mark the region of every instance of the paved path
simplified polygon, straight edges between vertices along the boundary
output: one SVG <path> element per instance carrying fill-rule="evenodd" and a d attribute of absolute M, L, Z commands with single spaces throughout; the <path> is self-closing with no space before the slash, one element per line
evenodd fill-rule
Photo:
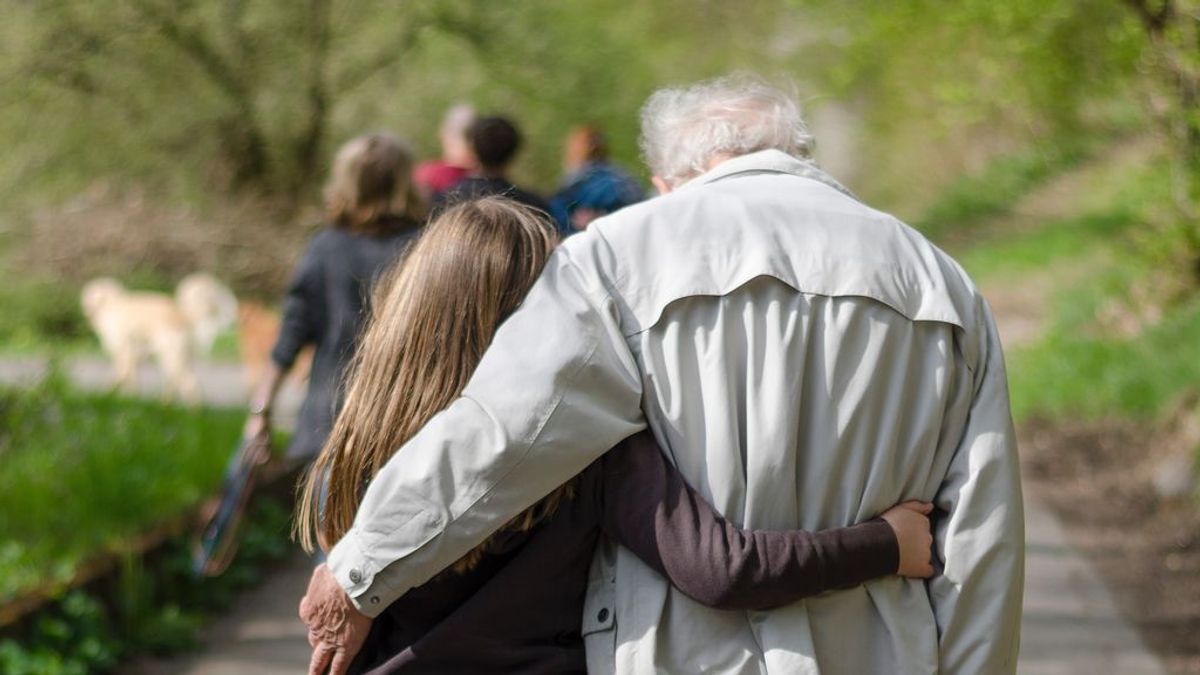
<path fill-rule="evenodd" d="M 1134 628 L 1122 619 L 1111 596 L 1087 560 L 1069 546 L 1062 525 L 1032 494 L 1026 497 L 1028 555 L 1022 647 L 1018 670 L 1022 675 L 1089 675 L 1114 672 L 1123 675 L 1157 675 L 1165 673 L 1158 659 L 1146 650 Z M 267 675 L 304 672 L 309 652 L 303 628 L 296 617 L 296 604 L 306 585 L 311 562 L 298 554 L 259 588 L 244 595 L 230 613 L 211 625 L 202 637 L 202 650 L 177 659 L 141 661 L 126 671 L 139 675 L 237 675 L 248 673 Z M 211 364 L 200 370 L 201 384 L 207 403 L 228 406 L 244 404 L 245 396 L 240 370 L 236 365 Z M 84 358 L 69 361 L 67 368 L 72 378 L 85 387 L 102 388 L 108 381 L 107 365 L 98 359 Z M 32 382 L 44 372 L 45 364 L 34 360 L 0 360 L 0 382 Z M 303 391 L 293 383 L 281 393 L 280 420 L 292 420 Z M 160 380 L 146 368 L 140 375 L 140 383 L 150 395 L 159 391 Z"/>
<path fill-rule="evenodd" d="M 239 363 L 208 362 L 200 365 L 197 374 L 204 404 L 216 407 L 244 407 L 248 400 L 248 388 Z M 65 359 L 62 366 L 72 382 L 83 389 L 101 391 L 110 389 L 114 371 L 107 361 L 97 356 L 81 356 Z M 38 381 L 47 371 L 47 360 L 35 357 L 0 357 L 0 383 L 28 386 Z M 288 379 L 281 390 L 275 407 L 274 422 L 282 428 L 289 429 L 294 425 L 296 414 L 303 399 L 304 389 L 300 384 Z M 137 373 L 137 393 L 150 397 L 160 396 L 163 388 L 163 380 L 158 369 L 148 364 L 142 364 Z"/>
<path fill-rule="evenodd" d="M 120 671 L 126 675 L 293 675 L 307 672 L 310 651 L 304 627 L 297 617 L 297 605 L 306 587 L 313 564 L 305 555 L 298 554 L 270 574 L 266 583 L 241 596 L 231 611 L 211 623 L 200 637 L 201 649 L 193 653 L 167 659 L 144 659 L 128 665 Z"/>
<path fill-rule="evenodd" d="M 1166 672 L 1157 657 L 1148 652 L 1134 628 L 1123 620 L 1111 596 L 1088 561 L 1069 546 L 1063 527 L 1049 510 L 1034 497 L 1026 495 L 1027 551 L 1026 582 L 1022 628 L 1022 645 L 1018 671 L 1023 675 L 1089 675 L 1107 673 L 1126 675 L 1158 675 Z"/>

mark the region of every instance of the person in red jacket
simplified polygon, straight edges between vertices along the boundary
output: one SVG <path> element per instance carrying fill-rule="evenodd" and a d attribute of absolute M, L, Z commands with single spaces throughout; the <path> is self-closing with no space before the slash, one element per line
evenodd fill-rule
<path fill-rule="evenodd" d="M 475 161 L 467 134 L 476 117 L 474 110 L 470 105 L 459 104 L 451 107 L 447 112 L 439 130 L 439 138 L 442 149 L 442 156 L 438 159 L 425 161 L 418 164 L 413 172 L 413 181 L 425 202 L 429 203 L 467 176 L 475 166 Z"/>

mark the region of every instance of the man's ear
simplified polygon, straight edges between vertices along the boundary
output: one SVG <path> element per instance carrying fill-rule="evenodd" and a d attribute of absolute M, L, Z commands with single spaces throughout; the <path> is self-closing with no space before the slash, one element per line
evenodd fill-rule
<path fill-rule="evenodd" d="M 666 180 L 659 176 L 656 175 L 651 177 L 652 185 L 657 189 L 660 194 L 664 195 L 671 192 L 673 188 Z"/>

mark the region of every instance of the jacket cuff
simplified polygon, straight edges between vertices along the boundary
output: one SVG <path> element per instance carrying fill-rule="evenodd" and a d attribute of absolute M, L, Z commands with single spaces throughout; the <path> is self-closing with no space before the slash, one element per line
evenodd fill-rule
<path fill-rule="evenodd" d="M 352 603 L 363 614 L 374 619 L 402 594 L 396 593 L 386 584 L 368 556 L 356 532 L 352 529 L 329 552 L 326 563 L 338 583 L 348 595 Z"/>

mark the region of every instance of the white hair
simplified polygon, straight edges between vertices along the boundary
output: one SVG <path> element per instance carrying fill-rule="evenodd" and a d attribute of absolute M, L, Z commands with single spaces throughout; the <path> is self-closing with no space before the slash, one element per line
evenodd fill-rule
<path fill-rule="evenodd" d="M 439 133 L 460 136 L 465 136 L 467 130 L 475 120 L 476 116 L 475 110 L 471 105 L 463 103 L 459 103 L 450 107 L 443 118 Z"/>
<path fill-rule="evenodd" d="M 799 105 L 795 99 L 756 76 L 737 74 L 701 82 L 687 86 L 661 89 L 653 93 L 641 110 L 642 133 L 640 142 L 643 158 L 653 174 L 663 179 L 670 185 L 678 185 L 706 171 L 713 159 L 724 156 L 737 156 L 768 149 L 776 149 L 797 157 L 806 158 L 812 153 L 813 139 L 802 118 Z"/>

